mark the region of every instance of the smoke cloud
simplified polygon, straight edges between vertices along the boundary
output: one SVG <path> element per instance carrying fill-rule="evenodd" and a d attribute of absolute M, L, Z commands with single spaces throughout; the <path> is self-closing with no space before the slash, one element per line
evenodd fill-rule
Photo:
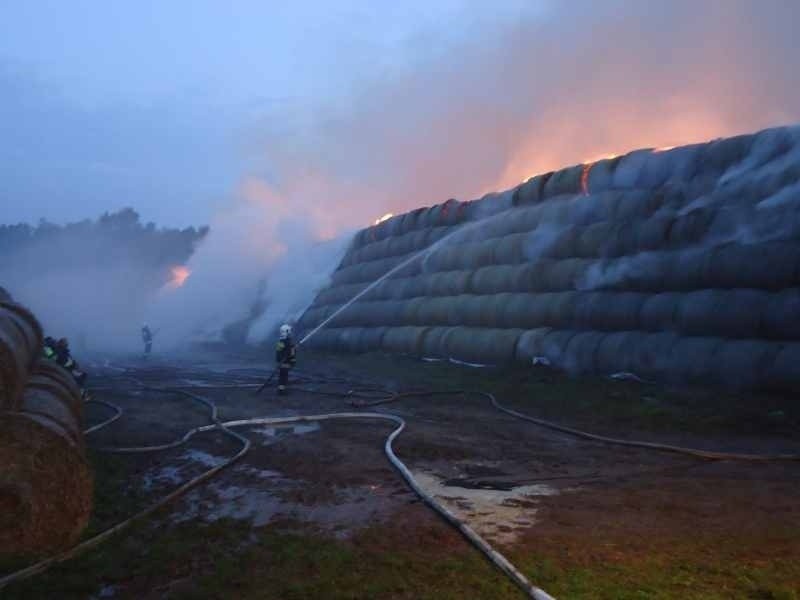
<path fill-rule="evenodd" d="M 294 318 L 312 298 L 343 254 L 349 234 L 388 212 L 395 214 L 450 198 L 471 199 L 515 185 L 535 174 L 641 147 L 673 146 L 800 121 L 800 72 L 797 68 L 796 23 L 800 21 L 800 3 L 727 0 L 653 2 L 627 1 L 593 2 L 577 0 L 568 3 L 534 2 L 503 11 L 468 3 L 473 18 L 458 21 L 459 30 L 442 35 L 447 24 L 431 24 L 409 36 L 398 60 L 361 61 L 359 72 L 343 74 L 339 95 L 297 102 L 267 104 L 239 131 L 244 175 L 225 206 L 210 223 L 211 233 L 188 263 L 193 273 L 182 288 L 159 295 L 144 312 L 155 328 L 162 327 L 161 342 L 172 346 L 188 339 L 224 339 L 234 323 L 237 337 L 253 343 L 269 337 L 280 321 Z"/>
<path fill-rule="evenodd" d="M 800 71 L 795 70 L 796 47 L 792 25 L 800 20 L 800 4 L 775 2 L 757 4 L 742 0 L 697 2 L 680 0 L 673 2 L 573 2 L 520 11 L 511 18 L 476 18 L 461 35 L 438 41 L 432 53 L 411 45 L 432 41 L 435 32 L 422 32 L 409 42 L 409 60 L 358 80 L 341 101 L 318 106 L 282 107 L 264 115 L 245 137 L 253 166 L 240 194 L 268 215 L 255 231 L 248 224 L 246 238 L 272 240 L 260 256 L 285 256 L 293 267 L 282 267 L 289 274 L 302 262 L 310 243 L 368 225 L 386 212 L 398 213 L 451 198 L 469 199 L 517 184 L 534 174 L 643 147 L 677 146 L 800 120 Z M 305 290 L 299 277 L 261 290 L 276 307 L 309 303 L 324 277 L 318 273 Z M 251 341 L 260 339 L 283 318 L 277 308 L 267 313 L 249 335 Z M 304 235 L 282 235 L 286 222 L 303 222 Z M 202 271 L 202 255 L 197 255 L 197 272 Z"/>

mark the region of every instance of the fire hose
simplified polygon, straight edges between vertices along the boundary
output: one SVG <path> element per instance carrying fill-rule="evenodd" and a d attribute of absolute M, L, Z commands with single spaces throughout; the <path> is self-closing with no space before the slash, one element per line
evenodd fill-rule
<path fill-rule="evenodd" d="M 265 417 L 219 422 L 217 405 L 205 397 L 177 388 L 156 388 L 142 385 L 143 390 L 177 393 L 206 405 L 210 410 L 212 424 L 191 429 L 181 438 L 173 442 L 154 446 L 105 448 L 98 450 L 119 453 L 140 453 L 165 450 L 177 447 L 187 442 L 196 434 L 219 429 L 240 441 L 243 446 L 234 456 L 185 483 L 155 503 L 118 524 L 62 553 L 0 578 L 0 589 L 43 572 L 52 566 L 74 558 L 93 548 L 142 519 L 152 514 L 239 460 L 249 451 L 251 442 L 230 428 L 255 425 L 279 425 L 291 423 L 313 422 L 338 419 L 361 419 L 388 420 L 397 425 L 384 442 L 384 452 L 391 463 L 415 493 L 428 505 L 459 531 L 529 597 L 535 600 L 554 600 L 549 594 L 534 585 L 509 561 L 497 551 L 474 530 L 456 516 L 419 485 L 410 471 L 394 452 L 393 442 L 405 428 L 405 421 L 396 415 L 364 412 L 345 412 L 286 417 Z M 102 403 L 119 411 L 115 416 L 86 431 L 96 431 L 121 417 L 121 409 L 110 403 Z"/>
<path fill-rule="evenodd" d="M 242 449 L 231 458 L 187 482 L 154 504 L 113 527 L 65 552 L 0 579 L 0 588 L 42 572 L 55 564 L 71 559 L 94 547 L 139 520 L 143 519 L 212 477 L 244 456 L 250 448 L 250 441 L 230 428 L 256 425 L 277 425 L 338 419 L 361 419 L 388 420 L 398 425 L 385 441 L 384 451 L 388 459 L 416 494 L 428 505 L 459 531 L 494 564 L 530 597 L 539 600 L 551 598 L 547 593 L 531 584 L 526 577 L 470 527 L 424 490 L 394 452 L 392 444 L 405 428 L 405 421 L 398 416 L 384 413 L 356 412 L 345 412 L 286 417 L 261 417 L 219 422 L 217 405 L 206 398 L 177 387 L 169 388 L 150 387 L 133 378 L 127 378 L 139 384 L 140 390 L 181 394 L 210 408 L 212 424 L 191 429 L 179 439 L 169 443 L 151 446 L 102 448 L 97 450 L 118 453 L 141 453 L 172 449 L 184 444 L 197 434 L 218 429 L 242 442 Z M 597 435 L 536 418 L 508 408 L 499 403 L 494 395 L 487 392 L 463 390 L 394 392 L 373 385 L 341 392 L 299 388 L 303 392 L 349 398 L 355 408 L 372 407 L 413 397 L 437 395 L 474 394 L 488 399 L 494 408 L 506 414 L 548 429 L 596 442 L 684 454 L 709 460 L 770 461 L 787 460 L 800 460 L 800 455 L 792 454 L 765 455 L 717 452 L 650 442 L 615 438 Z M 90 400 L 116 410 L 114 416 L 86 430 L 88 434 L 109 425 L 121 417 L 123 410 L 110 402 Z M 260 384 L 237 383 L 190 387 L 223 388 L 229 389 L 254 387 Z"/>

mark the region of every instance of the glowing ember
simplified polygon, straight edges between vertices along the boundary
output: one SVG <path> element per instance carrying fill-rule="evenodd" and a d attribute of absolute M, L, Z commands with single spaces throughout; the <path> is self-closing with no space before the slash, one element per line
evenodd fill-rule
<path fill-rule="evenodd" d="M 169 287 L 176 288 L 183 286 L 186 281 L 191 274 L 191 271 L 188 267 L 180 265 L 181 266 L 176 266 L 171 269 L 171 274 L 172 276 L 168 284 Z"/>
<path fill-rule="evenodd" d="M 600 156 L 590 160 L 584 161 L 580 180 L 582 193 L 585 195 L 589 195 L 589 175 L 592 168 L 596 163 L 602 160 L 610 160 L 615 158 L 619 155 L 613 154 L 607 154 L 609 155 Z"/>
<path fill-rule="evenodd" d="M 594 163 L 584 164 L 582 169 L 581 178 L 580 180 L 582 193 L 585 195 L 589 195 L 589 175 L 592 167 Z"/>
<path fill-rule="evenodd" d="M 393 213 L 388 213 L 377 219 L 374 223 L 374 225 L 377 225 L 385 221 L 386 221 L 394 216 Z"/>

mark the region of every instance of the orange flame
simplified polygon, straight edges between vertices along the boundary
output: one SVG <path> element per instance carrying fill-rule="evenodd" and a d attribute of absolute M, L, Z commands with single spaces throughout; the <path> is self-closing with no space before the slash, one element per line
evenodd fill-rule
<path fill-rule="evenodd" d="M 182 265 L 172 267 L 171 272 L 172 276 L 168 284 L 169 287 L 174 289 L 182 287 L 191 274 L 191 270 L 187 267 Z"/>

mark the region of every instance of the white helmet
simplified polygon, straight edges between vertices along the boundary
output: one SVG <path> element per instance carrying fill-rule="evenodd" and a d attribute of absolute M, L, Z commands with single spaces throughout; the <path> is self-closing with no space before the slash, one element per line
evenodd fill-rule
<path fill-rule="evenodd" d="M 283 324 L 280 328 L 280 339 L 286 339 L 291 336 L 292 330 L 291 326 L 287 324 Z"/>

